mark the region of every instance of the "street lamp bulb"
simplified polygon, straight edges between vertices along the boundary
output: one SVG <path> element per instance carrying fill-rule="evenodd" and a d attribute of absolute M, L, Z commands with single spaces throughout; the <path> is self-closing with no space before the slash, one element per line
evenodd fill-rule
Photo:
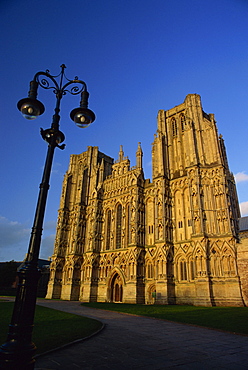
<path fill-rule="evenodd" d="M 88 116 L 82 113 L 79 113 L 74 116 L 74 121 L 79 128 L 85 128 L 89 126 L 92 122 L 91 118 Z"/>
<path fill-rule="evenodd" d="M 71 119 L 74 121 L 79 128 L 85 128 L 89 126 L 95 119 L 95 115 L 90 109 L 86 108 L 77 108 L 73 110 L 70 115 Z"/>
<path fill-rule="evenodd" d="M 25 119 L 32 120 L 37 118 L 38 115 L 39 117 L 40 111 L 35 106 L 28 104 L 23 104 L 21 108 L 21 112 Z"/>
<path fill-rule="evenodd" d="M 21 112 L 24 117 L 25 118 L 29 120 L 33 120 L 43 113 L 45 109 L 43 104 L 39 101 L 35 99 L 27 98 L 20 100 L 17 105 L 18 108 Z"/>

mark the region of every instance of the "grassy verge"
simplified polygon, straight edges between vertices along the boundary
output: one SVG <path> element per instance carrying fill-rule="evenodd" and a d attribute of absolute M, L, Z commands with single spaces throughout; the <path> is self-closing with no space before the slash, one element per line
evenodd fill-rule
<path fill-rule="evenodd" d="M 147 305 L 125 304 L 103 303 L 84 303 L 83 305 L 90 307 L 131 314 L 151 317 L 159 319 L 168 320 L 183 323 L 196 325 L 216 329 L 242 334 L 248 335 L 248 308 L 244 307 L 200 307 L 190 306 L 168 305 Z"/>
<path fill-rule="evenodd" d="M 36 306 L 35 319 L 33 333 L 33 341 L 37 347 L 37 354 L 50 350 L 71 342 L 88 336 L 100 329 L 102 325 L 99 321 L 63 312 L 40 306 Z M 0 339 L 2 345 L 6 340 L 7 334 L 14 303 L 12 302 L 0 302 Z"/>

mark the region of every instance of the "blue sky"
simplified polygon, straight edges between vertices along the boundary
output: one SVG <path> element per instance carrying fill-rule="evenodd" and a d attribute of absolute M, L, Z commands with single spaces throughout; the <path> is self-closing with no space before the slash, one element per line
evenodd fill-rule
<path fill-rule="evenodd" d="M 248 99 L 248 2 L 243 0 L 50 0 L 2 0 L 0 4 L 1 56 L 1 140 L 0 223 L 0 261 L 24 259 L 27 249 L 47 147 L 39 135 L 39 128 L 50 128 L 55 102 L 53 91 L 39 90 L 39 98 L 46 107 L 45 113 L 35 121 L 26 121 L 15 106 L 18 100 L 27 96 L 30 81 L 36 72 L 49 69 L 52 75 L 59 74 L 62 62 L 67 66 L 66 75 L 70 80 L 77 76 L 86 82 L 90 93 L 89 106 L 98 118 L 88 129 L 78 129 L 69 118 L 70 111 L 79 105 L 79 98 L 67 95 L 62 99 L 61 128 L 66 137 L 66 150 L 56 150 L 46 212 L 40 258 L 46 258 L 52 255 L 54 237 L 63 176 L 68 166 L 70 155 L 84 152 L 89 145 L 98 146 L 101 151 L 117 160 L 119 147 L 123 145 L 125 155 L 131 159 L 131 165 L 135 165 L 135 152 L 140 141 L 144 154 L 145 177 L 151 178 L 151 145 L 156 128 L 156 117 L 159 109 L 169 109 L 183 102 L 188 93 L 197 93 L 201 95 L 203 108 L 206 112 L 215 114 L 219 133 L 224 137 L 231 171 L 236 175 L 238 192 L 243 215 L 248 215 L 247 113 Z"/>

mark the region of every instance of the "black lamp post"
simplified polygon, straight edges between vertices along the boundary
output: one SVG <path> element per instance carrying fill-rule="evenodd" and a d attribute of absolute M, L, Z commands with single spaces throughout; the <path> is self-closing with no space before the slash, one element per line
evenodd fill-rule
<path fill-rule="evenodd" d="M 0 369 L 23 370 L 33 370 L 35 361 L 33 357 L 36 348 L 32 340 L 32 334 L 37 292 L 37 287 L 40 274 L 38 267 L 38 261 L 46 203 L 49 186 L 49 182 L 55 148 L 64 149 L 65 145 L 60 145 L 65 139 L 64 135 L 59 129 L 60 113 L 60 104 L 62 97 L 68 93 L 75 95 L 81 94 L 81 98 L 80 107 L 72 110 L 70 116 L 79 128 L 84 128 L 91 124 L 95 119 L 95 114 L 88 107 L 88 99 L 89 95 L 86 84 L 77 77 L 73 80 L 68 80 L 65 75 L 65 65 L 61 65 L 61 73 L 57 76 L 52 76 L 48 70 L 44 72 L 39 72 L 35 74 L 34 78 L 30 83 L 30 90 L 27 98 L 20 100 L 17 105 L 24 117 L 30 120 L 34 119 L 43 113 L 45 109 L 42 103 L 37 100 L 37 92 L 39 86 L 45 89 L 52 89 L 56 96 L 56 106 L 52 121 L 51 128 L 45 130 L 41 129 L 41 136 L 48 144 L 48 148 L 44 170 L 38 198 L 34 220 L 27 256 L 23 265 L 18 272 L 19 280 L 13 312 L 6 343 L 0 347 Z M 55 80 L 59 78 L 59 83 Z"/>

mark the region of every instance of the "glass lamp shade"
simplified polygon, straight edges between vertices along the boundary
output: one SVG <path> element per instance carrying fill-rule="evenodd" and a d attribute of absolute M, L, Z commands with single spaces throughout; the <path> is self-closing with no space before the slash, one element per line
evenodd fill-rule
<path fill-rule="evenodd" d="M 40 115 L 45 111 L 44 105 L 39 101 L 35 99 L 27 98 L 20 100 L 17 105 L 18 108 L 21 112 L 25 119 L 32 120 L 36 118 Z"/>
<path fill-rule="evenodd" d="M 70 114 L 71 119 L 74 121 L 79 128 L 85 128 L 89 126 L 95 119 L 95 114 L 90 109 L 86 108 L 75 108 Z"/>

